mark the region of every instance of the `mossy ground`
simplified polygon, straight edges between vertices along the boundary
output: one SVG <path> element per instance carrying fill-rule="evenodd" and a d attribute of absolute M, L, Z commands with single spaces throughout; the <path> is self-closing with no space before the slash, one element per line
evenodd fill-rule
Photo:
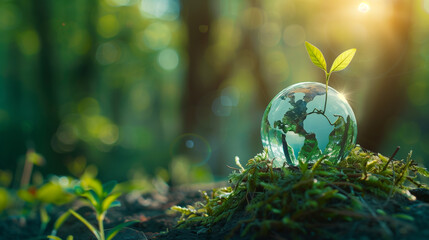
<path fill-rule="evenodd" d="M 275 168 L 265 151 L 249 160 L 244 168 L 237 160 L 237 167 L 230 176 L 231 187 L 215 189 L 209 193 L 202 191 L 205 201 L 183 207 L 175 206 L 171 209 L 182 213 L 177 229 L 191 229 L 199 236 L 232 239 L 253 239 L 270 237 L 274 239 L 306 238 L 329 239 L 353 239 L 365 237 L 402 238 L 412 235 L 414 239 L 429 237 L 429 232 L 419 231 L 422 218 L 417 211 L 429 211 L 427 204 L 417 201 L 415 196 L 410 193 L 414 188 L 427 189 L 427 186 L 419 181 L 421 177 L 429 177 L 429 173 L 413 161 L 410 153 L 406 160 L 397 160 L 365 150 L 358 146 L 346 158 L 335 165 L 322 157 L 316 164 L 302 164 L 298 167 L 287 167 Z"/>
<path fill-rule="evenodd" d="M 136 192 L 125 194 L 120 199 L 122 206 L 108 210 L 105 223 L 107 229 L 130 220 L 140 221 L 122 231 L 114 238 L 120 240 L 143 240 L 160 239 L 164 240 L 219 239 L 354 239 L 429 239 L 429 196 L 427 187 L 418 181 L 429 176 L 425 169 L 417 166 L 412 159 L 396 160 L 358 148 L 352 151 L 348 158 L 336 165 L 332 164 L 324 159 L 313 165 L 302 165 L 298 167 L 273 167 L 271 160 L 263 153 L 248 161 L 247 165 L 243 167 L 239 162 L 230 177 L 230 184 L 225 182 L 206 185 L 177 187 L 164 191 L 143 194 Z M 53 223 L 59 216 L 70 208 L 75 209 L 92 224 L 96 224 L 94 210 L 89 207 L 83 207 L 81 201 L 74 201 L 66 205 L 53 207 L 49 212 L 51 220 L 44 232 L 40 232 L 40 217 L 36 214 L 32 217 L 9 216 L 0 220 L 0 239 L 42 239 L 51 232 Z M 58 232 L 58 236 L 64 238 L 71 234 L 77 239 L 95 239 L 90 231 L 77 218 L 68 218 Z M 180 213 L 170 215 L 168 209 L 175 205 L 183 207 L 172 207 Z M 180 214 L 180 224 L 174 227 Z M 197 192 L 204 188 L 207 192 Z"/>

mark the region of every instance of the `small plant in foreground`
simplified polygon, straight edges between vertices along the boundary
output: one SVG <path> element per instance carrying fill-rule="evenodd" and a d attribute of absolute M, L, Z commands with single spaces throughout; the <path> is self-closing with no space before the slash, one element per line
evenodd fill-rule
<path fill-rule="evenodd" d="M 97 181 L 92 181 L 92 187 L 88 189 L 85 189 L 81 186 L 75 187 L 75 193 L 80 196 L 86 199 L 89 203 L 94 209 L 96 214 L 96 218 L 98 223 L 98 229 L 87 221 L 87 220 L 74 210 L 70 209 L 58 218 L 58 219 L 54 225 L 54 229 L 52 234 L 48 236 L 48 238 L 57 240 L 59 239 L 56 235 L 57 230 L 58 230 L 66 219 L 71 215 L 75 217 L 85 225 L 95 236 L 99 240 L 111 240 L 120 230 L 139 221 L 131 221 L 120 224 L 111 229 L 106 236 L 104 226 L 104 219 L 108 210 L 113 207 L 117 207 L 120 206 L 120 202 L 116 200 L 121 194 L 120 192 L 112 193 L 112 192 L 116 185 L 116 181 L 111 181 L 106 183 L 101 186 Z"/>

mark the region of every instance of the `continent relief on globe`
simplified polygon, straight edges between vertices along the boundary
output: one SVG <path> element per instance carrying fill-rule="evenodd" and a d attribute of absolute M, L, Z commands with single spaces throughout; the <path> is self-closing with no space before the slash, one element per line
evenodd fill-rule
<path fill-rule="evenodd" d="M 342 100 L 334 94 L 340 94 L 331 88 L 328 97 L 327 108 L 325 112 L 323 111 L 324 107 L 326 90 L 325 85 L 317 83 L 302 83 L 297 87 L 290 87 L 288 91 L 282 91 L 269 105 L 266 111 L 263 122 L 262 133 L 273 135 L 268 137 L 269 153 L 278 158 L 278 153 L 283 152 L 283 157 L 288 164 L 296 165 L 300 162 L 315 162 L 324 154 L 333 162 L 337 162 L 346 156 L 353 147 L 356 136 L 356 125 L 353 112 L 344 98 L 344 101 L 347 107 L 343 106 Z M 269 117 L 270 111 L 283 111 L 280 116 L 279 113 L 271 113 L 278 117 L 271 117 L 274 125 L 270 125 Z M 287 103 L 287 107 L 279 107 Z M 312 103 L 317 97 L 317 103 Z M 276 109 L 272 109 L 274 103 Z M 277 144 L 282 146 L 273 146 Z"/>

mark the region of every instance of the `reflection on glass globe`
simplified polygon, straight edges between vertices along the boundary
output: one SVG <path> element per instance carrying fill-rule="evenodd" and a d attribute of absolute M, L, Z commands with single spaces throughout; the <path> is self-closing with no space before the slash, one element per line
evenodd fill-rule
<path fill-rule="evenodd" d="M 268 105 L 263 116 L 261 127 L 261 137 L 264 148 L 268 149 L 269 157 L 274 159 L 274 164 L 279 167 L 285 162 L 289 165 L 296 165 L 300 162 L 314 163 L 325 154 L 331 162 L 336 163 L 347 156 L 356 143 L 357 131 L 357 126 L 354 114 L 350 106 L 342 94 L 341 94 L 329 86 L 327 101 L 325 106 L 326 90 L 326 85 L 310 82 L 306 82 L 293 85 L 281 91 Z"/>

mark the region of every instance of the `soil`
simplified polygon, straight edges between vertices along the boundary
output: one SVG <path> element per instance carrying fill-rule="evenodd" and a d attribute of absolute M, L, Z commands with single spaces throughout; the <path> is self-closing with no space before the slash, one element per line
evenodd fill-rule
<path fill-rule="evenodd" d="M 239 236 L 240 229 L 235 229 L 235 235 L 231 233 L 237 222 L 242 218 L 244 213 L 239 213 L 229 223 L 221 222 L 212 229 L 208 229 L 198 226 L 188 229 L 174 229 L 179 215 L 168 210 L 174 205 L 184 206 L 193 204 L 197 201 L 202 201 L 201 195 L 198 189 L 209 190 L 214 186 L 199 186 L 172 188 L 166 194 L 154 193 L 139 194 L 131 193 L 121 197 L 122 206 L 110 210 L 106 216 L 105 225 L 107 230 L 123 222 L 130 220 L 137 220 L 141 221 L 123 230 L 116 236 L 114 240 L 139 240 L 164 239 L 168 240 L 177 239 L 183 240 L 200 239 L 224 239 L 229 236 L 233 239 L 250 239 L 250 237 L 243 237 Z M 413 217 L 414 221 L 398 218 L 379 217 L 370 219 L 358 218 L 354 220 L 337 223 L 321 222 L 317 228 L 323 229 L 327 233 L 323 235 L 315 235 L 313 231 L 309 231 L 306 235 L 299 236 L 298 239 L 330 239 L 334 237 L 342 239 L 411 239 L 415 240 L 422 239 L 429 239 L 429 217 L 428 190 L 420 189 L 411 192 L 420 200 L 410 201 L 405 198 L 397 197 L 390 200 L 387 206 L 385 200 L 372 199 L 368 195 L 365 199 L 372 209 L 378 209 L 382 206 L 385 211 L 403 209 L 406 214 Z M 26 219 L 15 217 L 10 217 L 0 220 L 0 240 L 25 239 L 46 239 L 52 228 L 53 222 L 58 216 L 71 207 L 95 225 L 95 218 L 94 211 L 89 207 L 81 205 L 77 202 L 72 205 L 56 207 L 50 214 L 52 220 L 47 227 L 47 231 L 40 233 L 40 222 L 35 218 Z M 80 222 L 75 217 L 70 217 L 58 231 L 58 236 L 64 239 L 69 235 L 73 235 L 74 240 L 95 239 L 91 232 Z M 296 239 L 298 236 L 290 236 L 287 231 L 281 229 L 268 233 L 263 239 Z"/>

